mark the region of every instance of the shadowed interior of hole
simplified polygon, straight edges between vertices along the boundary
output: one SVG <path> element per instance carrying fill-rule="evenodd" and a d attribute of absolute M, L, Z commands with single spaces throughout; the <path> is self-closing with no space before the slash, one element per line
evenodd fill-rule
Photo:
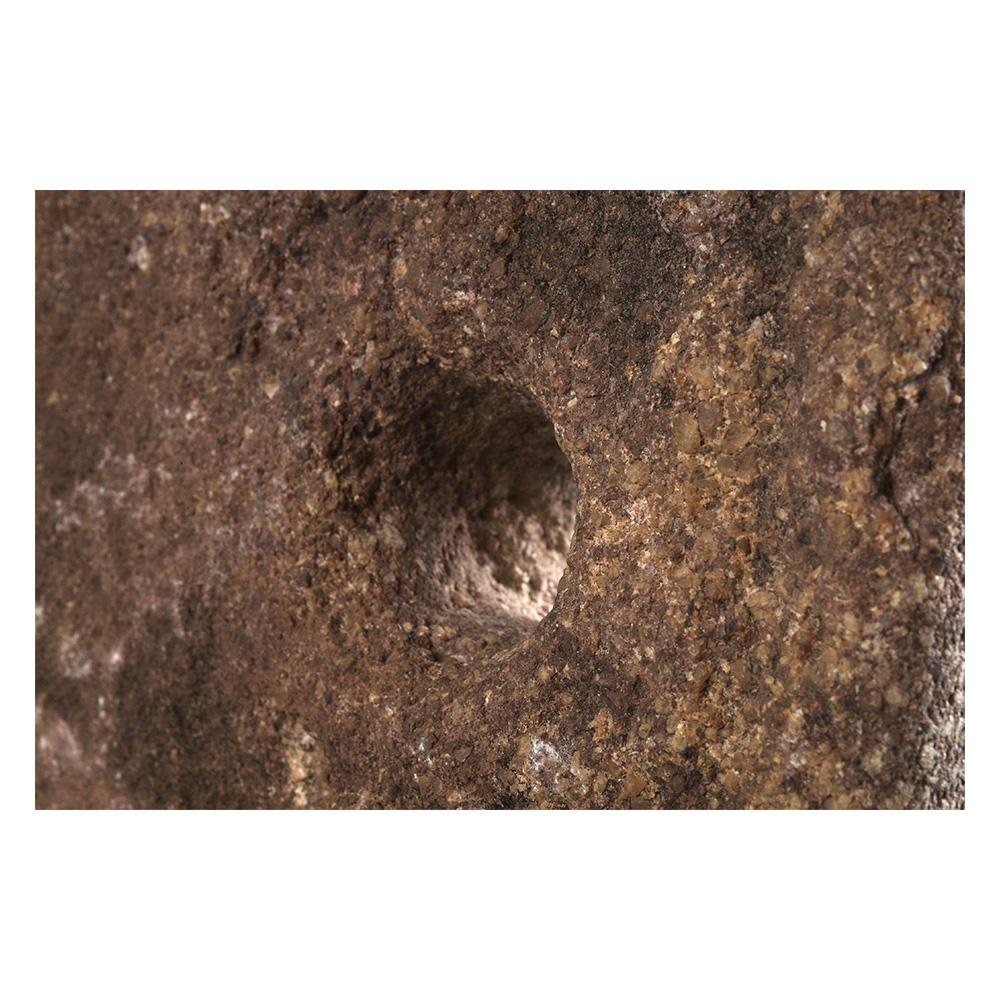
<path fill-rule="evenodd" d="M 399 583 L 403 604 L 415 627 L 431 631 L 436 647 L 458 656 L 499 649 L 519 640 L 551 609 L 565 565 L 575 525 L 577 490 L 569 463 L 557 443 L 551 422 L 534 401 L 506 385 L 492 383 L 475 385 L 447 378 L 425 397 L 408 423 L 410 434 L 397 437 L 395 515 L 404 551 Z"/>

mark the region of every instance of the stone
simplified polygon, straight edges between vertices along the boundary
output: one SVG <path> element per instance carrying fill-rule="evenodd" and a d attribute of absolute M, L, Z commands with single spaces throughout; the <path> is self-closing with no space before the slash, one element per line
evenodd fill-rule
<path fill-rule="evenodd" d="M 36 199 L 36 803 L 39 807 L 304 808 L 961 808 L 964 804 L 964 204 L 960 193 L 220 193 L 48 192 Z"/>

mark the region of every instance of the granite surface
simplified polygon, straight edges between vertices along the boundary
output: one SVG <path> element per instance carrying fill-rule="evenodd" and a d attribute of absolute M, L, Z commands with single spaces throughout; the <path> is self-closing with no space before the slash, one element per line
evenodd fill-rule
<path fill-rule="evenodd" d="M 39 193 L 36 206 L 36 804 L 40 807 L 444 807 L 753 808 L 963 807 L 964 801 L 964 200 L 960 193 Z"/>

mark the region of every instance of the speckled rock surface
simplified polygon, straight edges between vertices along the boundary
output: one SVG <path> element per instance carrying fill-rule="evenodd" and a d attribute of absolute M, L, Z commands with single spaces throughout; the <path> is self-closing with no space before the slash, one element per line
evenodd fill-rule
<path fill-rule="evenodd" d="M 41 807 L 958 807 L 964 804 L 963 611 L 964 231 L 962 195 L 910 193 L 480 194 L 51 194 L 37 196 L 36 546 L 36 803 Z"/>

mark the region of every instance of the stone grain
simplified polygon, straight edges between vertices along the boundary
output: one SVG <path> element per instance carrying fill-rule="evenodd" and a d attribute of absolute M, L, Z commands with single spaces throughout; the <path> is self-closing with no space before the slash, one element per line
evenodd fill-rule
<path fill-rule="evenodd" d="M 41 807 L 289 807 L 908 808 L 964 805 L 964 204 L 956 193 L 354 193 L 41 193 L 36 202 L 36 803 Z"/>

